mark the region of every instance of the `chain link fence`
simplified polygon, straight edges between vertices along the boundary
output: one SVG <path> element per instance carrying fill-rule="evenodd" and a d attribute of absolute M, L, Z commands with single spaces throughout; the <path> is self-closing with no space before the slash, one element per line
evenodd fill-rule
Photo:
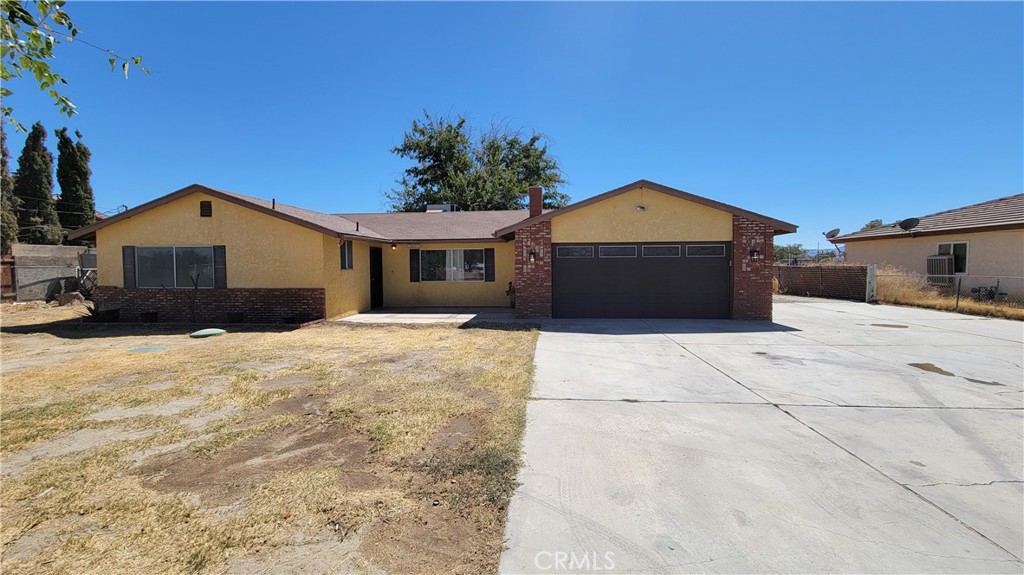
<path fill-rule="evenodd" d="M 890 266 L 868 266 L 834 263 L 797 265 L 776 265 L 774 269 L 774 287 L 775 293 L 904 305 L 979 315 L 1024 320 L 1024 276 L 966 274 L 946 275 L 921 275 Z"/>
<path fill-rule="evenodd" d="M 972 314 L 1011 318 L 1024 320 L 1024 276 L 992 276 L 968 274 L 946 275 L 922 275 L 891 268 L 879 268 L 877 272 L 877 297 L 879 302 L 933 308 Z"/>

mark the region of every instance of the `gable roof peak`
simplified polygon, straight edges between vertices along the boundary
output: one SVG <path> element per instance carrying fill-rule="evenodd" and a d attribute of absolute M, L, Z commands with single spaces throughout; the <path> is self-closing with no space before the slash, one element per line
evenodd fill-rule
<path fill-rule="evenodd" d="M 667 186 L 645 179 L 641 179 L 609 191 L 554 210 L 551 210 L 496 231 L 494 235 L 499 238 L 513 233 L 519 228 L 554 218 L 564 214 L 640 188 L 659 192 L 718 210 L 737 215 L 772 226 L 776 234 L 782 234 L 796 232 L 797 226 L 792 224 L 701 196 Z"/>

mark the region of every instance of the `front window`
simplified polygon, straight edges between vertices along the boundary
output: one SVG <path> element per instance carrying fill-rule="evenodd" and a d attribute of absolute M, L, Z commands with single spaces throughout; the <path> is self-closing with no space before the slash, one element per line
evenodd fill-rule
<path fill-rule="evenodd" d="M 446 250 L 420 250 L 420 280 L 425 282 L 430 281 L 485 281 L 484 249 L 448 249 Z"/>
<path fill-rule="evenodd" d="M 950 242 L 938 244 L 938 255 L 952 255 L 954 262 L 954 273 L 959 274 L 966 274 L 968 267 L 968 246 L 967 242 Z"/>
<path fill-rule="evenodd" d="M 200 246 L 198 247 L 136 247 L 137 286 L 141 288 L 193 288 L 197 283 L 200 288 L 210 288 L 214 287 L 213 266 L 213 246 Z"/>
<path fill-rule="evenodd" d="M 349 270 L 353 269 L 353 243 L 350 241 L 343 241 L 340 245 L 340 269 L 345 270 Z"/>

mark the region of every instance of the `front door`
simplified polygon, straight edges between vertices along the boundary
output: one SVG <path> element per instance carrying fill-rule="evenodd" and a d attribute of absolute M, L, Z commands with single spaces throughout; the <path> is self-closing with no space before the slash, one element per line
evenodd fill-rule
<path fill-rule="evenodd" d="M 382 248 L 378 247 L 369 247 L 370 262 L 369 266 L 370 286 L 371 309 L 379 308 L 383 306 L 383 275 Z"/>

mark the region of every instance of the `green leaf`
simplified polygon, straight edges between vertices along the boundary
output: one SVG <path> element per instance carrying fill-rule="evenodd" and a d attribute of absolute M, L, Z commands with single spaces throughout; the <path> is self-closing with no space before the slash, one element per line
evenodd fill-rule
<path fill-rule="evenodd" d="M 108 61 L 111 67 L 111 68 L 112 73 L 115 69 L 117 58 L 109 58 Z"/>

